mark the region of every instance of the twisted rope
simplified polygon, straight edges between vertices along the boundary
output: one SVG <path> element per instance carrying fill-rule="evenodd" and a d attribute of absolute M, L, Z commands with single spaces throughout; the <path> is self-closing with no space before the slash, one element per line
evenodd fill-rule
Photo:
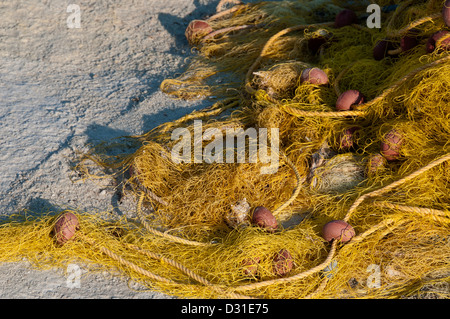
<path fill-rule="evenodd" d="M 292 169 L 294 171 L 296 178 L 296 185 L 293 193 L 290 198 L 286 201 L 279 207 L 273 211 L 273 214 L 276 215 L 280 213 L 296 199 L 299 194 L 301 189 L 301 184 L 306 180 L 300 176 L 300 174 L 295 166 L 289 158 L 285 155 L 284 154 L 285 161 Z"/>
<path fill-rule="evenodd" d="M 166 132 L 175 126 L 179 125 L 188 121 L 201 118 L 214 116 L 218 115 L 227 110 L 234 107 L 240 103 L 235 97 L 231 97 L 222 101 L 214 103 L 213 105 L 197 111 L 194 111 L 172 122 L 163 124 L 164 125 L 158 128 L 162 132 Z"/>
<path fill-rule="evenodd" d="M 333 241 L 327 257 L 322 263 L 304 272 L 288 277 L 264 281 L 231 288 L 235 291 L 242 291 L 256 289 L 270 285 L 284 283 L 302 279 L 320 271 L 328 266 L 335 254 L 338 241 Z M 443 163 L 450 159 L 450 153 L 430 163 L 424 167 L 405 177 L 382 188 L 359 197 L 350 208 L 343 221 L 348 221 L 352 214 L 356 209 L 365 199 L 380 195 L 394 188 Z M 234 298 L 249 298 L 248 296 L 244 296 L 233 292 L 229 290 L 225 290 L 212 284 L 204 278 L 196 274 L 184 266 L 172 260 L 139 248 L 135 246 L 133 248 L 153 258 L 158 258 L 179 269 L 195 280 L 219 292 L 230 296 Z M 124 265 L 152 279 L 168 283 L 176 283 L 168 279 L 152 273 L 128 261 L 104 247 L 100 246 L 100 251 Z M 374 202 L 376 206 L 388 207 L 407 211 L 424 213 L 439 216 L 448 216 L 448 212 L 432 209 L 412 207 L 390 203 L 380 202 Z M 176 242 L 185 244 L 206 245 L 203 243 L 194 242 L 160 232 L 148 226 L 140 213 L 141 220 L 148 231 L 154 234 L 168 238 Z M 376 225 L 362 234 L 352 239 L 349 244 L 360 242 L 368 236 L 378 230 L 387 226 L 395 221 L 394 219 L 387 219 Z M 297 180 L 297 187 L 292 197 L 286 203 L 275 211 L 279 211 L 292 202 L 298 194 L 300 175 L 291 161 L 286 156 L 286 163 L 291 166 L 296 174 Z M 323 290 L 328 282 L 324 281 L 315 292 L 308 297 L 311 297 Z M 140 198 L 138 208 L 139 213 L 145 193 L 143 193 Z M 92 239 L 84 238 L 91 243 L 96 244 Z"/>
<path fill-rule="evenodd" d="M 212 284 L 204 278 L 196 274 L 183 265 L 173 260 L 160 255 L 161 254 L 154 253 L 148 250 L 144 249 L 141 248 L 135 245 L 129 244 L 128 246 L 142 254 L 143 254 L 154 259 L 157 259 L 169 264 L 185 273 L 186 274 L 190 277 L 198 282 L 208 286 Z"/>
<path fill-rule="evenodd" d="M 265 24 L 259 24 L 255 25 L 244 25 L 228 27 L 217 30 L 210 33 L 204 37 L 202 38 L 201 42 L 203 43 L 219 35 L 232 32 L 235 31 L 244 30 L 263 27 L 262 26 Z"/>
<path fill-rule="evenodd" d="M 222 294 L 228 295 L 230 297 L 236 299 L 253 299 L 253 298 L 230 291 L 224 289 L 213 284 L 203 277 L 195 273 L 180 263 L 168 258 L 164 257 L 159 254 L 157 254 L 134 245 L 128 245 L 133 249 L 149 257 L 163 261 L 178 269 L 187 275 L 191 278 L 204 285 Z"/>
<path fill-rule="evenodd" d="M 347 223 L 352 214 L 361 203 L 368 198 L 378 196 L 391 190 L 413 179 L 423 173 L 449 160 L 450 160 L 450 153 L 442 157 L 433 161 L 427 165 L 420 169 L 408 175 L 403 178 L 392 183 L 382 188 L 363 195 L 358 198 L 351 206 L 343 220 Z"/>
<path fill-rule="evenodd" d="M 382 194 L 406 182 L 431 169 L 441 164 L 450 159 L 450 153 L 430 163 L 424 167 L 405 177 L 378 190 L 366 194 L 359 197 L 350 208 L 345 217 L 344 216 L 344 221 L 348 221 L 351 215 L 364 200 L 370 197 L 374 197 Z M 338 241 L 333 240 L 330 250 L 326 259 L 319 265 L 299 274 L 288 277 L 276 279 L 235 287 L 235 291 L 239 291 L 255 289 L 274 284 L 286 282 L 290 282 L 304 278 L 322 270 L 328 266 L 335 254 Z M 358 237 L 356 237 L 350 242 L 359 242 L 374 232 L 395 221 L 392 219 L 388 219 L 373 227 Z"/>
<path fill-rule="evenodd" d="M 145 193 L 141 193 L 141 195 L 138 201 L 137 210 L 138 217 L 139 217 L 141 222 L 146 230 L 150 233 L 170 240 L 174 242 L 180 243 L 188 245 L 199 246 L 203 246 L 210 245 L 210 243 L 205 243 L 193 241 L 185 239 L 165 233 L 152 228 L 146 220 L 142 213 L 142 205 L 145 195 Z"/>
<path fill-rule="evenodd" d="M 283 110 L 292 115 L 299 117 L 339 117 L 355 116 L 357 117 L 362 116 L 360 117 L 366 116 L 367 112 L 362 110 L 344 111 L 307 111 L 301 110 L 297 108 L 286 105 L 283 105 L 282 108 Z"/>
<path fill-rule="evenodd" d="M 270 280 L 255 283 L 239 286 L 233 289 L 237 291 L 242 291 L 247 290 L 256 289 L 270 285 L 275 284 L 290 282 L 304 278 L 320 271 L 327 267 L 331 261 L 335 254 L 338 241 L 333 241 L 330 250 L 326 259 L 320 264 L 304 272 L 292 276 Z"/>
<path fill-rule="evenodd" d="M 167 283 L 175 284 L 175 282 L 171 280 L 153 273 L 140 267 L 133 263 L 125 259 L 121 256 L 115 253 L 103 246 L 98 247 L 100 251 L 109 257 L 115 260 L 121 264 L 147 277 L 154 280 L 162 282 Z M 92 239 L 80 234 L 76 235 L 93 246 L 99 246 L 99 244 Z"/>
<path fill-rule="evenodd" d="M 383 99 L 394 90 L 409 79 L 425 69 L 432 67 L 450 60 L 450 55 L 447 55 L 447 56 L 422 66 L 412 71 L 396 82 L 384 91 L 378 96 L 370 101 L 366 103 L 356 106 L 355 107 L 356 110 L 360 110 L 367 107 L 377 103 L 378 102 Z"/>
<path fill-rule="evenodd" d="M 220 12 L 224 10 L 225 7 L 229 4 L 237 5 L 241 5 L 243 3 L 239 0 L 220 0 L 217 6 L 216 7 L 216 12 Z"/>
<path fill-rule="evenodd" d="M 160 204 L 164 206 L 167 206 L 168 204 L 167 202 L 158 196 L 153 192 L 146 187 L 141 184 L 138 178 L 135 179 L 137 180 L 133 182 L 135 183 L 131 183 L 130 181 L 127 182 L 133 190 L 133 191 L 137 193 L 140 192 L 145 192 L 147 196 Z"/>
<path fill-rule="evenodd" d="M 392 26 L 394 22 L 399 14 L 401 12 L 410 5 L 413 1 L 414 0 L 409 0 L 403 2 L 398 6 L 390 17 L 388 23 L 386 27 L 387 33 L 392 32 L 393 27 Z"/>
<path fill-rule="evenodd" d="M 367 102 L 360 105 L 354 106 L 354 110 L 350 111 L 338 111 L 334 112 L 320 111 L 306 111 L 287 105 L 283 105 L 279 103 L 280 107 L 289 114 L 300 117 L 346 117 L 348 116 L 363 117 L 368 113 L 365 109 L 372 105 L 373 105 L 382 100 L 389 94 L 409 79 L 425 69 L 444 63 L 450 60 L 450 55 L 446 55 L 446 56 L 437 60 L 422 66 L 412 71 L 396 82 L 375 98 Z M 353 63 L 347 67 L 339 74 L 334 83 L 334 88 L 336 95 L 340 96 L 339 81 L 345 74 L 355 63 Z"/>
<path fill-rule="evenodd" d="M 161 260 L 171 265 L 180 270 L 186 274 L 193 279 L 214 290 L 235 299 L 253 299 L 251 297 L 236 293 L 232 291 L 225 290 L 212 284 L 204 278 L 196 274 L 192 271 L 183 265 L 171 259 L 164 257 L 160 255 L 130 244 L 129 247 L 135 250 L 152 258 L 156 259 Z M 176 284 L 176 282 L 148 271 L 125 259 L 121 256 L 115 253 L 103 246 L 99 246 L 100 251 L 109 257 L 117 261 L 121 264 L 151 279 L 165 283 Z M 83 239 L 87 242 L 94 246 L 98 246 L 98 245 L 95 241 L 91 239 L 79 234 L 78 236 Z"/>
<path fill-rule="evenodd" d="M 217 20 L 227 15 L 239 10 L 239 9 L 247 7 L 249 5 L 241 4 L 237 4 L 229 9 L 221 11 L 213 15 L 207 19 L 205 20 L 209 22 L 212 21 Z"/>
<path fill-rule="evenodd" d="M 373 233 L 395 222 L 395 219 L 391 219 L 393 218 L 384 220 L 378 224 L 373 226 L 369 229 L 364 232 L 365 233 L 360 234 L 357 236 L 353 237 L 349 243 L 347 244 L 349 245 L 360 242 Z"/>
<path fill-rule="evenodd" d="M 327 284 L 329 280 L 329 278 L 324 278 L 324 279 L 315 291 L 310 294 L 304 297 L 306 298 L 303 299 L 311 299 L 313 298 L 325 289 Z"/>
<path fill-rule="evenodd" d="M 144 190 L 139 198 L 137 206 L 137 213 L 139 218 L 141 222 L 144 226 L 146 230 L 155 235 L 163 237 L 175 242 L 191 245 L 198 246 L 203 246 L 210 245 L 210 243 L 203 243 L 189 240 L 174 236 L 164 232 L 159 231 L 151 227 L 145 219 L 142 213 L 142 206 L 145 195 L 149 195 L 153 200 L 154 198 Z M 301 189 L 301 185 L 305 179 L 301 177 L 297 169 L 290 159 L 284 154 L 284 158 L 286 163 L 292 168 L 296 177 L 296 184 L 292 196 L 273 212 L 275 215 L 281 212 L 293 202 L 297 198 L 299 194 Z"/>
<path fill-rule="evenodd" d="M 389 31 L 387 33 L 387 37 L 399 37 L 407 33 L 407 32 L 421 24 L 428 22 L 432 22 L 435 19 L 442 17 L 442 13 L 436 13 L 429 16 L 425 17 L 422 18 L 412 22 L 407 26 L 399 30 Z"/>
<path fill-rule="evenodd" d="M 376 201 L 372 203 L 378 207 L 389 208 L 406 212 L 415 213 L 422 215 L 428 216 L 437 221 L 443 223 L 450 223 L 450 219 L 447 218 L 450 217 L 450 213 L 448 211 L 444 211 L 435 209 L 421 207 L 409 206 L 394 203 L 386 202 L 378 202 Z"/>

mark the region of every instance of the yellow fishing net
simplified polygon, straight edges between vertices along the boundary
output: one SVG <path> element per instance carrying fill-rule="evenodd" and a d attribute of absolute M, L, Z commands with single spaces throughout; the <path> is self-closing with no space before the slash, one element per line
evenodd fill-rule
<path fill-rule="evenodd" d="M 0 261 L 16 261 L 25 258 L 38 267 L 62 267 L 75 260 L 120 273 L 150 289 L 181 297 L 220 298 L 366 298 L 450 297 L 450 248 L 449 219 L 450 197 L 450 61 L 444 39 L 438 40 L 434 52 L 427 52 L 426 44 L 430 36 L 440 30 L 449 30 L 442 17 L 443 1 L 378 1 L 381 11 L 381 28 L 367 28 L 367 2 L 290 0 L 236 5 L 205 20 L 213 31 L 192 41 L 196 51 L 184 73 L 177 78 L 164 80 L 160 90 L 177 98 L 209 98 L 212 106 L 156 128 L 146 134 L 128 139 L 138 147 L 132 154 L 107 156 L 117 144 L 99 145 L 81 159 L 75 169 L 86 178 L 99 177 L 93 171 L 100 166 L 107 172 L 101 177 L 118 179 L 126 195 L 136 199 L 137 219 L 75 212 L 80 225 L 73 239 L 59 246 L 52 234 L 56 221 L 54 213 L 38 217 L 26 213 L 11 217 L 0 225 Z M 356 234 L 350 241 L 324 241 L 321 228 L 331 220 L 343 220 L 352 226 Z M 280 225 L 276 231 L 270 232 L 252 223 L 252 212 L 257 205 L 270 209 Z M 241 145 L 226 142 L 227 133 L 241 130 L 250 134 L 253 127 L 257 133 L 267 128 L 267 139 L 254 145 L 246 138 Z M 250 160 L 251 145 L 261 149 L 267 144 L 278 165 L 275 172 L 263 173 L 270 163 Z M 338 97 L 350 89 L 363 93 L 364 102 L 341 112 L 335 108 Z M 321 85 L 300 81 L 306 68 L 320 68 L 327 75 L 328 83 Z M 177 129 L 187 137 L 201 136 L 200 142 L 190 139 L 183 145 L 189 151 L 183 161 L 175 161 L 172 150 L 180 146 L 180 135 L 172 136 Z M 334 27 L 334 18 L 345 8 L 355 11 L 360 20 L 340 28 Z M 382 59 L 374 59 L 374 49 L 385 38 L 392 43 Z M 412 32 L 418 44 L 406 51 L 399 50 L 401 39 Z M 234 163 L 202 161 L 207 149 L 216 158 L 234 158 Z M 394 160 L 381 150 L 382 142 L 394 150 Z M 269 146 L 274 146 L 274 134 L 279 136 L 279 152 Z M 398 140 L 386 139 L 396 133 Z"/>

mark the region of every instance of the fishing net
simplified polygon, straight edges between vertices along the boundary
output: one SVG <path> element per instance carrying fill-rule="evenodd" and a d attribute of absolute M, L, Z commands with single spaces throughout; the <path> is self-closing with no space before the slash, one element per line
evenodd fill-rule
<path fill-rule="evenodd" d="M 56 213 L 37 217 L 29 212 L 12 216 L 0 226 L 0 261 L 17 261 L 25 258 L 37 267 L 63 267 L 69 263 L 77 262 L 118 273 L 151 289 L 179 297 L 214 298 L 449 298 L 450 244 L 449 230 L 450 180 L 450 61 L 445 36 L 437 41 L 433 51 L 426 51 L 428 39 L 438 31 L 449 30 L 441 14 L 446 1 L 377 1 L 381 9 L 381 28 L 367 28 L 367 1 L 298 0 L 234 5 L 204 20 L 209 27 L 198 33 L 193 28 L 187 34 L 195 52 L 184 73 L 161 84 L 161 90 L 175 98 L 187 99 L 204 98 L 211 100 L 211 106 L 157 127 L 146 134 L 95 146 L 90 153 L 83 155 L 74 169 L 85 178 L 114 178 L 125 194 L 136 200 L 136 218 L 71 211 L 79 220 L 74 237 L 62 245 L 55 241 Z M 340 220 L 352 226 L 356 235 L 348 241 L 337 238 L 327 242 L 322 235 L 323 226 L 334 220 Z M 258 225 L 251 219 L 255 208 L 261 206 L 269 209 L 278 222 L 274 232 Z M 358 90 L 364 98 L 360 104 L 352 100 L 345 110 L 335 108 L 339 97 L 349 90 Z M 345 9 L 352 9 L 360 19 L 336 28 L 335 17 Z M 314 68 L 322 70 L 328 80 L 321 85 L 302 79 L 306 71 Z M 401 44 L 406 36 L 414 38 L 416 44 L 406 50 Z M 131 153 L 117 154 L 125 145 L 135 147 Z M 268 150 L 266 154 L 255 159 L 253 150 Z M 381 59 L 373 49 L 384 45 Z M 231 133 L 236 139 L 227 140 Z"/>

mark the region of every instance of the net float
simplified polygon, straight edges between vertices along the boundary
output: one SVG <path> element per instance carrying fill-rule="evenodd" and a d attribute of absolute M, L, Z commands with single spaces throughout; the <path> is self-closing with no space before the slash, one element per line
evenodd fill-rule
<path fill-rule="evenodd" d="M 350 90 L 343 92 L 338 98 L 336 102 L 336 109 L 340 111 L 343 110 L 350 110 L 353 105 L 359 105 L 364 103 L 365 99 L 365 97 L 357 90 Z"/>
<path fill-rule="evenodd" d="M 410 29 L 407 34 L 403 36 L 400 40 L 400 47 L 396 49 L 388 50 L 388 54 L 392 56 L 395 56 L 401 53 L 407 52 L 415 47 L 419 44 L 419 38 L 421 38 L 420 33 L 420 31 L 416 29 Z"/>
<path fill-rule="evenodd" d="M 397 160 L 400 156 L 400 150 L 403 143 L 403 138 L 399 131 L 394 130 L 390 130 L 392 131 L 387 132 L 384 136 L 380 146 L 381 153 L 385 158 L 386 160 L 390 161 Z"/>
<path fill-rule="evenodd" d="M 443 19 L 447 27 L 450 27 L 450 0 L 446 0 L 448 1 L 445 1 L 442 11 Z"/>
<path fill-rule="evenodd" d="M 258 272 L 258 265 L 260 262 L 260 258 L 258 257 L 254 258 L 249 258 L 245 259 L 242 261 L 243 273 L 245 276 L 249 276 L 252 277 L 257 276 Z"/>
<path fill-rule="evenodd" d="M 403 53 L 404 52 L 405 52 L 412 49 L 418 45 L 419 43 L 419 42 L 416 37 L 407 35 L 403 37 L 402 37 L 400 41 L 400 47 Z"/>
<path fill-rule="evenodd" d="M 324 85 L 328 83 L 328 77 L 326 73 L 322 70 L 318 68 L 308 68 L 302 71 L 300 78 L 300 83 L 307 83 L 319 85 Z"/>
<path fill-rule="evenodd" d="M 339 28 L 353 24 L 358 22 L 358 20 L 355 12 L 349 9 L 345 9 L 340 12 L 337 15 L 335 19 L 334 28 Z"/>
<path fill-rule="evenodd" d="M 347 129 L 346 129 L 340 134 L 339 141 L 339 148 L 342 150 L 349 150 L 354 147 L 356 143 L 355 138 L 356 133 L 359 129 L 359 127 L 352 127 Z"/>
<path fill-rule="evenodd" d="M 383 59 L 387 56 L 388 56 L 388 52 L 395 49 L 394 45 L 391 41 L 387 39 L 382 39 L 384 40 L 378 41 L 373 50 L 373 56 L 375 60 L 379 61 Z"/>
<path fill-rule="evenodd" d="M 259 206 L 255 208 L 255 209 L 252 216 L 252 223 L 264 229 L 272 232 L 276 230 L 278 228 L 278 224 L 276 219 L 271 212 L 267 208 L 260 206 Z"/>
<path fill-rule="evenodd" d="M 76 215 L 70 212 L 62 212 L 57 218 L 53 230 L 53 234 L 56 241 L 61 246 L 73 238 L 76 232 L 79 228 L 79 221 Z"/>
<path fill-rule="evenodd" d="M 199 39 L 207 35 L 213 31 L 212 27 L 209 24 L 209 23 L 203 20 L 192 20 L 189 24 L 187 28 L 186 27 L 185 35 L 190 45 L 194 45 L 198 40 Z"/>
<path fill-rule="evenodd" d="M 292 270 L 293 266 L 293 258 L 289 251 L 285 249 L 281 249 L 275 256 L 273 260 L 273 269 L 274 273 L 278 276 L 283 276 L 287 274 Z"/>
<path fill-rule="evenodd" d="M 373 154 L 369 156 L 367 167 L 367 172 L 369 176 L 374 174 L 378 171 L 386 166 L 387 162 L 386 158 L 382 155 L 379 153 L 375 154 Z"/>
<path fill-rule="evenodd" d="M 355 232 L 352 226 L 346 222 L 341 220 L 333 220 L 324 225 L 322 232 L 323 237 L 326 241 L 330 242 L 333 240 L 338 240 L 344 243 L 349 241 L 355 236 Z"/>
<path fill-rule="evenodd" d="M 439 52 L 444 51 L 450 50 L 450 32 L 445 30 L 441 30 L 433 34 L 428 40 L 426 44 L 426 49 L 427 53 L 432 53 L 438 46 L 439 48 Z"/>

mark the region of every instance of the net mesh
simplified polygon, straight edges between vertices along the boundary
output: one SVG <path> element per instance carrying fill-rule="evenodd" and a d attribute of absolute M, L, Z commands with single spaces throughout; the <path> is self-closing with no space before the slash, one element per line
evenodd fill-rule
<path fill-rule="evenodd" d="M 449 297 L 450 239 L 449 235 L 450 127 L 450 67 L 448 51 L 438 49 L 428 54 L 424 48 L 428 37 L 435 32 L 448 29 L 440 14 L 445 1 L 378 1 L 379 6 L 398 5 L 395 10 L 382 10 L 382 29 L 369 29 L 364 23 L 335 28 L 332 21 L 343 8 L 355 10 L 359 16 L 364 15 L 367 4 L 323 0 L 267 2 L 234 6 L 207 19 L 215 34 L 196 40 L 197 52 L 181 77 L 164 80 L 160 90 L 177 98 L 217 98 L 212 106 L 160 126 L 141 136 L 129 137 L 127 142 L 137 146 L 134 153 L 122 155 L 108 155 L 120 142 L 98 145 L 82 157 L 75 169 L 87 178 L 101 177 L 93 172 L 99 166 L 105 169 L 103 177 L 118 179 L 127 195 L 136 199 L 137 218 L 115 218 L 110 214 L 103 215 L 73 212 L 79 219 L 79 228 L 73 238 L 62 246 L 56 245 L 53 231 L 56 217 L 54 212 L 37 217 L 28 212 L 12 216 L 0 226 L 0 261 L 17 261 L 25 258 L 37 267 L 62 267 L 75 261 L 87 263 L 91 267 L 115 271 L 151 289 L 180 297 L 210 298 L 368 298 Z M 190 151 L 187 162 L 175 163 L 171 152 L 180 142 L 171 135 L 176 128 L 194 137 L 197 128 L 195 120 L 203 120 L 199 133 L 214 132 L 217 143 L 226 146 L 211 153 L 237 158 L 238 146 L 224 143 L 227 130 L 256 128 L 279 129 L 279 168 L 274 174 L 261 174 L 267 163 L 249 163 L 249 141 L 245 163 L 194 163 L 196 146 L 204 152 L 212 141 L 202 138 L 200 146 L 189 140 Z M 380 60 L 373 59 L 373 49 L 380 40 L 389 39 L 397 50 L 401 38 L 413 30 L 419 45 L 405 52 L 392 52 Z M 327 243 L 322 236 L 322 227 L 331 220 L 344 220 L 354 227 L 356 236 L 346 243 L 336 240 Z M 252 210 L 261 205 L 272 211 L 280 226 L 275 232 L 269 232 L 251 223 Z M 338 95 L 348 90 L 359 90 L 366 100 L 345 112 L 337 111 L 335 106 Z M 392 130 L 399 133 L 401 143 L 390 147 L 397 149 L 396 161 L 380 161 L 380 145 Z M 328 75 L 328 85 L 301 83 L 300 74 L 307 67 L 318 67 Z M 277 274 L 277 257 L 284 249 L 291 256 L 282 264 L 287 273 Z M 356 127 L 357 134 L 351 136 L 352 146 L 342 146 L 342 133 Z M 325 39 L 315 52 L 311 50 L 314 37 Z"/>

